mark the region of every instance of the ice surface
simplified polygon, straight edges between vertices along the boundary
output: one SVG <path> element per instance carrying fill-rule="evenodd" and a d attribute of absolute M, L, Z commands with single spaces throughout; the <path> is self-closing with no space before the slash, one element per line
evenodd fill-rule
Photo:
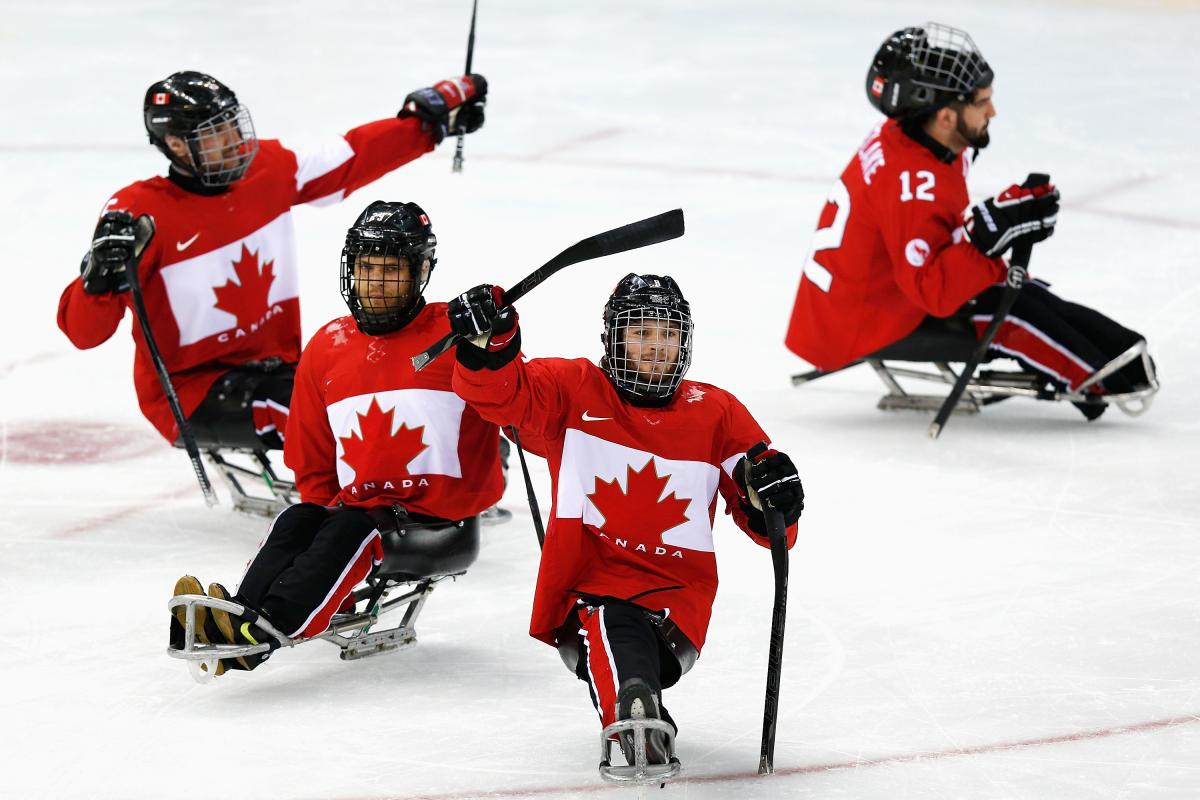
<path fill-rule="evenodd" d="M 605 294 L 626 270 L 669 271 L 692 299 L 698 330 L 693 376 L 734 390 L 800 466 L 810 499 L 794 554 L 776 777 L 755 777 L 771 600 L 770 559 L 723 519 L 717 524 L 722 585 L 704 658 L 665 698 L 678 722 L 685 776 L 661 797 L 984 798 L 1192 798 L 1200 796 L 1200 425 L 1196 421 L 1200 239 L 1196 3 L 632 2 L 482 2 L 475 64 L 492 85 L 487 128 L 467 140 L 465 173 L 450 175 L 451 144 L 331 208 L 297 210 L 306 333 L 342 312 L 336 278 L 341 236 L 363 205 L 376 198 L 418 200 L 432 216 L 442 246 L 429 295 L 439 299 L 484 280 L 510 284 L 578 238 L 681 205 L 690 227 L 685 239 L 567 270 L 521 302 L 526 348 L 532 355 L 598 355 L 599 311 Z M 155 443 L 133 400 L 128 325 L 100 349 L 77 353 L 54 326 L 55 305 L 89 240 L 95 214 L 112 191 L 163 167 L 141 132 L 140 101 L 146 84 L 178 68 L 206 69 L 237 88 L 263 136 L 309 140 L 393 113 L 406 92 L 460 70 L 470 2 L 7 2 L 0 34 L 2 319 L 0 502 L 0 796 L 77 798 L 252 797 L 370 800 L 417 797 L 572 797 L 614 792 L 595 776 L 598 725 L 583 687 L 526 631 L 537 550 L 518 480 L 505 499 L 517 518 L 487 532 L 478 566 L 430 598 L 413 651 L 343 664 L 323 642 L 280 654 L 260 670 L 199 687 L 165 654 L 165 600 L 180 573 L 234 583 L 266 528 L 257 520 L 205 509 L 184 456 Z M 1149 336 L 1165 387 L 1149 415 L 1133 421 L 1114 412 L 1090 426 L 1070 407 L 1014 401 L 953 422 L 936 444 L 924 436 L 929 417 L 876 412 L 879 384 L 865 368 L 795 391 L 786 376 L 807 367 L 781 346 L 790 304 L 823 195 L 875 120 L 861 88 L 868 59 L 889 31 L 930 18 L 968 29 L 997 71 L 994 144 L 977 162 L 971 187 L 985 196 L 1033 171 L 1050 171 L 1064 194 L 1058 234 L 1035 251 L 1032 270 L 1066 296 L 1097 306 Z M 535 478 L 547 506 L 545 466 L 535 461 Z M 87 431 L 55 445 L 55 431 Z"/>

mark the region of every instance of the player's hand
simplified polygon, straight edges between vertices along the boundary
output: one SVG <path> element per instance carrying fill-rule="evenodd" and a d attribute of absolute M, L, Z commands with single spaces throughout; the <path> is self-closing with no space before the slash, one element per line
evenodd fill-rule
<path fill-rule="evenodd" d="M 999 195 L 981 202 L 970 208 L 966 215 L 966 228 L 971 241 L 987 257 L 999 257 L 1019 240 L 1025 240 L 1032 244 L 1042 241 L 1053 234 L 1059 208 L 1060 193 L 1046 174 L 1030 174 L 1023 184 L 1011 186 Z"/>
<path fill-rule="evenodd" d="M 752 507 L 762 511 L 765 506 L 780 512 L 783 516 L 786 525 L 794 524 L 800 517 L 804 507 L 804 490 L 796 469 L 790 458 L 785 454 L 770 448 L 764 442 L 754 446 L 739 463 L 734 473 L 736 481 L 747 497 Z"/>
<path fill-rule="evenodd" d="M 470 369 L 497 369 L 511 361 L 519 353 L 520 341 L 517 312 L 512 306 L 504 304 L 503 291 L 499 286 L 483 284 L 460 295 L 449 302 L 447 314 L 452 332 L 464 337 L 457 347 L 458 361 Z"/>
<path fill-rule="evenodd" d="M 136 219 L 127 211 L 112 211 L 104 214 L 97 224 L 90 250 L 85 256 L 81 265 L 83 288 L 88 294 L 103 294 L 124 292 L 130 289 L 128 268 L 136 255 Z"/>
<path fill-rule="evenodd" d="M 402 108 L 398 114 L 400 118 L 415 117 L 422 120 L 424 128 L 431 131 L 435 139 L 435 143 L 439 143 L 448 135 L 471 133 L 479 129 L 484 124 L 484 109 L 488 87 L 486 79 L 480 74 L 470 74 L 454 80 L 441 81 L 433 86 L 412 92 L 406 97 Z"/>

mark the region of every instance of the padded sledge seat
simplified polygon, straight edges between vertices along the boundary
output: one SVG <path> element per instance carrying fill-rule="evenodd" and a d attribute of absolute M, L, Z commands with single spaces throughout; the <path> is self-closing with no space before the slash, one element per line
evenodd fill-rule
<path fill-rule="evenodd" d="M 904 338 L 866 357 L 867 360 L 880 360 L 922 362 L 964 362 L 969 359 L 977 343 L 973 327 L 967 317 L 938 318 L 926 317 L 915 331 Z"/>
<path fill-rule="evenodd" d="M 480 528 L 478 516 L 459 521 L 427 521 L 407 520 L 402 527 L 383 533 L 384 561 L 375 575 L 400 580 L 415 580 L 442 575 L 464 572 L 477 558 L 480 547 Z"/>

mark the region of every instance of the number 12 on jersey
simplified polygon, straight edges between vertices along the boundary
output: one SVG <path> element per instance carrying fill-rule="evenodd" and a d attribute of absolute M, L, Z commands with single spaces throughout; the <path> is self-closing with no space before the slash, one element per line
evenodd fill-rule
<path fill-rule="evenodd" d="M 835 250 L 841 246 L 850 213 L 851 201 L 849 191 L 840 178 L 834 185 L 827 199 L 827 204 L 835 205 L 836 211 L 833 219 L 828 226 L 816 229 L 812 241 L 812 245 L 804 267 L 803 274 L 815 286 L 823 292 L 828 293 L 832 284 L 833 276 L 828 269 L 816 261 L 816 254 L 821 251 Z"/>

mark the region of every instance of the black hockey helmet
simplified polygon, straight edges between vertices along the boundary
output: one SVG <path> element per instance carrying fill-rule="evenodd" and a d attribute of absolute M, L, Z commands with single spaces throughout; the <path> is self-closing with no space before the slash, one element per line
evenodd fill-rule
<path fill-rule="evenodd" d="M 675 280 L 668 276 L 631 274 L 622 278 L 606 303 L 603 314 L 604 330 L 601 338 L 605 351 L 601 363 L 621 396 L 638 405 L 662 405 L 670 400 L 691 364 L 693 324 L 689 305 Z M 631 358 L 627 346 L 636 339 L 642 346 L 641 358 Z M 674 353 L 673 364 L 670 358 L 672 349 Z"/>
<path fill-rule="evenodd" d="M 149 139 L 178 169 L 194 175 L 206 186 L 220 187 L 232 184 L 246 173 L 258 150 L 258 143 L 249 111 L 239 103 L 233 91 L 211 76 L 195 71 L 180 71 L 150 85 L 144 98 L 144 121 Z M 191 160 L 176 155 L 167 144 L 166 136 L 176 136 L 186 143 Z"/>
<path fill-rule="evenodd" d="M 415 203 L 374 201 L 363 211 L 348 231 L 341 257 L 341 293 L 360 330 L 371 335 L 380 335 L 400 329 L 415 317 L 424 305 L 423 291 L 436 264 L 435 249 L 437 244 L 428 215 Z M 395 257 L 396 261 L 388 262 L 387 257 Z"/>
<path fill-rule="evenodd" d="M 976 90 L 991 85 L 994 73 L 966 31 L 931 22 L 922 27 L 909 27 L 893 33 L 879 48 L 868 71 L 865 87 L 868 99 L 874 107 L 890 118 L 904 120 L 922 116 L 953 102 L 970 102 Z"/>

